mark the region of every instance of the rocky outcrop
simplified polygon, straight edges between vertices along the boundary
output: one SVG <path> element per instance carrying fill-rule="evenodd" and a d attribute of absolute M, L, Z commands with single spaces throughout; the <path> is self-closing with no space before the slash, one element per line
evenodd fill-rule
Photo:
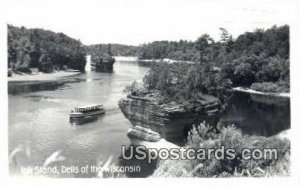
<path fill-rule="evenodd" d="M 188 131 L 192 126 L 194 124 L 198 124 L 204 120 L 211 124 L 215 124 L 222 111 L 222 106 L 218 98 L 208 95 L 201 95 L 198 100 L 189 105 L 179 104 L 175 102 L 171 102 L 162 104 L 159 103 L 156 95 L 152 93 L 149 93 L 142 96 L 131 94 L 124 98 L 119 101 L 119 106 L 125 117 L 129 119 L 133 126 L 139 126 L 150 129 L 154 131 L 159 133 L 161 137 L 171 141 L 181 139 L 187 135 Z"/>
<path fill-rule="evenodd" d="M 112 72 L 113 70 L 113 64 L 115 63 L 115 59 L 111 57 L 94 57 L 92 56 L 91 60 L 91 64 L 92 70 L 94 70 L 100 72 Z"/>
<path fill-rule="evenodd" d="M 131 128 L 130 128 L 127 133 L 128 137 L 133 138 L 141 139 L 146 141 L 153 142 L 158 142 L 161 138 L 160 134 L 151 130 L 152 129 L 142 127 L 140 126 L 135 126 Z"/>

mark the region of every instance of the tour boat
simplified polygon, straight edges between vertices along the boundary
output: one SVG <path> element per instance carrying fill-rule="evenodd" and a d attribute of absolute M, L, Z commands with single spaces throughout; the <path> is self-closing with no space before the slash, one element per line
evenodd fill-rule
<path fill-rule="evenodd" d="M 81 107 L 75 107 L 75 109 L 71 111 L 70 116 L 71 119 L 78 118 L 91 117 L 103 114 L 105 113 L 105 111 L 102 104 L 98 104 L 98 105 L 85 106 Z"/>

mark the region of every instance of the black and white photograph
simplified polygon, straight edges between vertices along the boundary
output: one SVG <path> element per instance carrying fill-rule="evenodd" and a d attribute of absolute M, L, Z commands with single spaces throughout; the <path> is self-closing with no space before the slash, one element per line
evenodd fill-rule
<path fill-rule="evenodd" d="M 3 0 L 1 4 L 4 34 L 1 62 L 6 95 L 0 97 L 8 101 L 0 107 L 6 111 L 5 134 L 6 148 L 1 150 L 6 156 L 8 178 L 37 180 L 41 178 L 51 179 L 64 178 L 107 178 L 112 179 L 123 178 L 199 178 L 199 183 L 206 178 L 228 178 L 235 180 L 242 178 L 278 178 L 288 180 L 293 177 L 293 155 L 299 147 L 292 143 L 292 134 L 298 136 L 292 124 L 295 116 L 291 91 L 299 83 L 291 81 L 293 57 L 299 50 L 292 48 L 297 31 L 295 24 L 297 0 L 91 0 Z"/>

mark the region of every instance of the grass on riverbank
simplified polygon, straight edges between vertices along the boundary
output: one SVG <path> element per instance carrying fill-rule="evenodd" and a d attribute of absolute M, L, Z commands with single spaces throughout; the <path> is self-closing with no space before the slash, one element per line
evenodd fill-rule
<path fill-rule="evenodd" d="M 225 159 L 219 160 L 212 156 L 212 159 L 178 160 L 170 160 L 160 161 L 157 169 L 151 177 L 247 177 L 290 176 L 290 171 L 289 167 L 290 163 L 289 159 L 290 157 L 290 144 L 289 140 L 276 137 L 264 137 L 243 135 L 241 131 L 232 126 L 224 128 L 218 133 L 212 132 L 210 128 L 204 124 L 200 124 L 198 127 L 194 127 L 190 132 L 188 138 L 187 147 L 197 149 L 202 148 L 206 149 L 211 148 L 215 149 L 224 146 L 225 150 L 229 148 L 234 149 L 237 157 L 233 160 Z M 251 160 L 240 159 L 236 158 L 241 157 L 241 150 L 245 148 L 253 149 L 258 148 L 261 150 L 268 148 L 277 150 L 278 158 L 277 160 L 272 159 L 260 160 L 249 159 Z"/>

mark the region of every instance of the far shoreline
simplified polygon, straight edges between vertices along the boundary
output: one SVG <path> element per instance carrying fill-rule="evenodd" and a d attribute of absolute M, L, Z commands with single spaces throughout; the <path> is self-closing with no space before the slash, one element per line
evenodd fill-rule
<path fill-rule="evenodd" d="M 243 92 L 253 94 L 261 95 L 270 96 L 279 97 L 283 97 L 290 98 L 290 93 L 271 93 L 263 92 L 255 90 L 248 88 L 240 87 L 236 87 L 231 89 L 234 91 L 236 91 Z"/>
<path fill-rule="evenodd" d="M 70 70 L 68 71 L 57 71 L 50 73 L 44 73 L 40 72 L 36 74 L 20 74 L 22 75 L 17 74 L 13 74 L 12 77 L 9 77 L 7 78 L 8 82 L 19 82 L 36 81 L 54 81 L 59 79 L 62 78 L 74 75 L 81 73 L 80 71 L 74 70 Z"/>

